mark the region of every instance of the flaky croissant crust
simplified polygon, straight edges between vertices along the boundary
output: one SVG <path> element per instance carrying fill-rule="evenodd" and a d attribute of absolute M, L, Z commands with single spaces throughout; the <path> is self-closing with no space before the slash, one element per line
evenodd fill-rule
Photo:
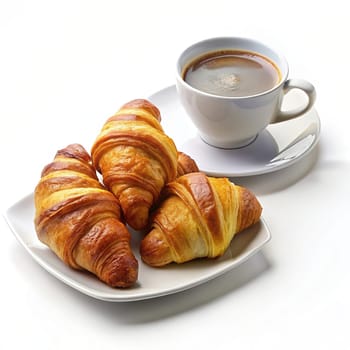
<path fill-rule="evenodd" d="M 127 287 L 133 285 L 137 279 L 138 271 L 138 264 L 131 250 L 130 243 L 130 235 L 124 224 L 120 220 L 120 207 L 116 198 L 100 184 L 96 176 L 96 172 L 91 163 L 90 157 L 81 145 L 73 144 L 57 152 L 55 160 L 43 169 L 41 178 L 35 189 L 35 228 L 39 239 L 48 246 L 69 266 L 76 269 L 85 269 L 97 275 L 101 280 L 114 287 Z"/>
<path fill-rule="evenodd" d="M 152 222 L 152 228 L 142 241 L 140 249 L 142 260 L 151 266 L 161 266 L 173 262 L 182 263 L 200 257 L 207 257 L 212 258 L 222 255 L 226 250 L 235 234 L 250 226 L 259 220 L 262 208 L 256 198 L 251 192 L 244 188 L 233 184 L 227 178 L 216 178 L 208 177 L 200 172 L 183 175 L 175 181 L 167 185 L 164 194 L 164 200 L 155 213 Z"/>
<path fill-rule="evenodd" d="M 165 134 L 159 122 L 160 114 L 157 108 L 147 100 L 138 99 L 130 102 L 121 107 L 117 113 L 106 121 L 91 150 L 93 164 L 102 175 L 104 184 L 114 193 L 119 200 L 127 223 L 137 230 L 143 229 L 148 223 L 149 210 L 158 199 L 161 191 L 165 184 L 175 179 L 177 175 L 177 160 L 178 152 L 172 139 Z"/>
<path fill-rule="evenodd" d="M 177 162 L 178 163 L 177 168 L 177 177 L 179 177 L 188 173 L 195 172 L 199 172 L 199 168 L 194 159 L 192 159 L 188 154 L 179 151 L 178 153 L 178 157 Z"/>

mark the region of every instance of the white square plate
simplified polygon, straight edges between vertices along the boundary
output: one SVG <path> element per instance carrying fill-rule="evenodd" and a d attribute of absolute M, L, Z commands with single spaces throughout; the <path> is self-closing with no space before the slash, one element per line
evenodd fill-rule
<path fill-rule="evenodd" d="M 182 291 L 206 282 L 231 270 L 236 267 L 262 248 L 271 238 L 269 230 L 263 218 L 258 223 L 235 236 L 225 254 L 217 259 L 201 259 L 183 264 L 173 264 L 160 268 L 152 268 L 143 263 L 138 252 L 138 244 L 141 239 L 140 233 L 132 232 L 134 253 L 139 262 L 139 279 L 135 286 L 128 289 L 116 289 L 108 286 L 89 273 L 74 270 L 67 266 L 47 247 L 38 240 L 34 227 L 34 205 L 33 194 L 30 194 L 11 206 L 4 215 L 7 222 L 16 237 L 33 258 L 46 270 L 61 281 L 83 293 L 92 297 L 106 301 L 119 302 L 133 301 L 153 298 Z"/>

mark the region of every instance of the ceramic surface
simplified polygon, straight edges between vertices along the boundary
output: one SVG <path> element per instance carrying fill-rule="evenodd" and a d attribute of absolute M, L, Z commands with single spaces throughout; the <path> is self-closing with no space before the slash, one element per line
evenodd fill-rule
<path fill-rule="evenodd" d="M 233 269 L 257 252 L 269 241 L 271 236 L 264 219 L 250 228 L 235 236 L 225 254 L 217 259 L 202 259 L 180 265 L 171 264 L 162 268 L 153 268 L 148 266 L 141 261 L 138 251 L 139 243 L 141 236 L 139 232 L 132 232 L 133 240 L 133 249 L 139 262 L 139 279 L 135 287 L 127 289 L 115 289 L 108 286 L 89 273 L 74 270 L 65 265 L 52 251 L 38 240 L 33 226 L 34 210 L 33 194 L 30 194 L 13 205 L 6 211 L 5 218 L 15 236 L 28 252 L 44 269 L 63 282 L 75 289 L 94 298 L 114 302 L 126 302 L 154 298 L 182 291 L 204 283 Z"/>
<path fill-rule="evenodd" d="M 265 130 L 261 132 L 253 142 L 247 146 L 237 149 L 224 149 L 211 146 L 204 142 L 198 134 L 196 128 L 181 105 L 175 86 L 170 86 L 153 94 L 148 98 L 161 110 L 162 124 L 166 133 L 173 138 L 179 150 L 185 152 L 195 159 L 200 169 L 208 175 L 217 176 L 240 177 L 267 173 L 288 167 L 308 154 L 318 142 L 320 134 L 320 119 L 315 108 L 298 118 L 283 122 L 269 125 Z M 286 98 L 284 108 L 291 109 L 299 105 L 303 95 L 291 92 Z"/>

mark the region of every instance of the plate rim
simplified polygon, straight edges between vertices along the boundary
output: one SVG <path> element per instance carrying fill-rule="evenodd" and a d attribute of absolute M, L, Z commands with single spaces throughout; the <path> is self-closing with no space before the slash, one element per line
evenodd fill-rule
<path fill-rule="evenodd" d="M 37 263 L 46 271 L 63 283 L 84 294 L 99 300 L 114 302 L 131 302 L 156 298 L 181 292 L 195 287 L 210 281 L 232 270 L 240 265 L 261 250 L 271 239 L 271 232 L 266 222 L 265 218 L 261 216 L 260 221 L 266 233 L 260 243 L 244 253 L 242 257 L 240 253 L 239 258 L 234 259 L 232 263 L 226 265 L 222 268 L 210 274 L 204 274 L 199 278 L 195 279 L 191 282 L 186 284 L 180 284 L 170 289 L 166 289 L 159 291 L 150 290 L 144 293 L 130 293 L 123 295 L 123 289 L 111 289 L 111 292 L 97 291 L 90 287 L 86 287 L 71 277 L 57 270 L 51 264 L 41 257 L 37 255 L 25 241 L 22 234 L 15 229 L 12 218 L 18 208 L 23 202 L 28 201 L 33 197 L 33 192 L 26 195 L 9 206 L 3 214 L 5 221 L 13 234 L 21 245 L 33 259 Z M 98 282 L 103 283 L 97 277 L 93 276 Z M 72 269 L 71 272 L 77 272 Z"/>

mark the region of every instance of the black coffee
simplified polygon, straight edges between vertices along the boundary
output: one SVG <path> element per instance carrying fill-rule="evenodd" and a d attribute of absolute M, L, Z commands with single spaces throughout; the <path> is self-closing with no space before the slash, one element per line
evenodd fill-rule
<path fill-rule="evenodd" d="M 268 90 L 280 83 L 281 75 L 280 71 L 274 62 L 263 56 L 254 52 L 234 50 L 220 51 L 212 52 L 199 57 L 190 63 L 184 70 L 182 76 L 185 81 L 194 88 L 212 94 L 231 97 L 248 96 L 258 94 Z"/>

